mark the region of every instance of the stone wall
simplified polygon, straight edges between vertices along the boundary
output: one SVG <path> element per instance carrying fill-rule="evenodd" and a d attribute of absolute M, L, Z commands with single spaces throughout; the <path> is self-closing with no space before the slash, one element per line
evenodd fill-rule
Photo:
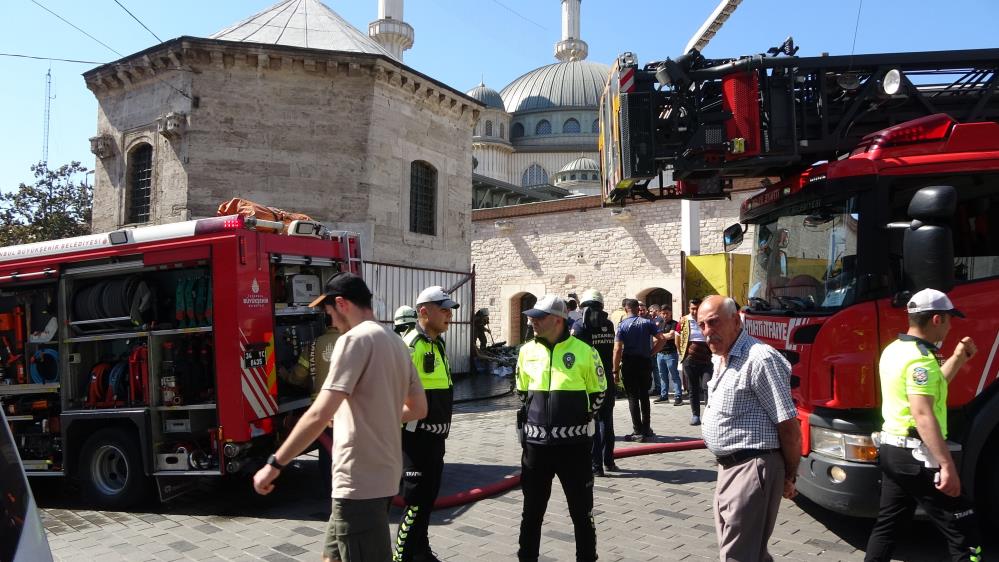
<path fill-rule="evenodd" d="M 538 297 L 546 293 L 565 294 L 595 288 L 602 291 L 608 311 L 617 307 L 623 297 L 643 298 L 653 289 L 664 289 L 672 295 L 674 315 L 682 313 L 680 267 L 681 246 L 680 201 L 630 203 L 622 209 L 600 207 L 600 197 L 585 197 L 574 199 L 530 204 L 504 208 L 475 210 L 472 224 L 472 262 L 476 270 L 476 308 L 489 308 L 491 329 L 494 339 L 515 342 L 520 335 L 514 333 L 519 321 L 518 299 L 526 292 Z M 721 234 L 725 227 L 737 221 L 741 203 L 750 192 L 739 192 L 730 200 L 700 202 L 701 254 L 723 251 Z M 748 252 L 751 245 L 745 242 L 739 251 Z"/>
<path fill-rule="evenodd" d="M 115 153 L 98 161 L 95 194 L 94 229 L 104 231 L 125 226 L 123 197 L 128 193 L 128 147 L 144 140 L 154 145 L 151 224 L 215 215 L 218 205 L 234 196 L 307 214 L 336 228 L 361 232 L 364 259 L 438 268 L 468 270 L 472 186 L 471 130 L 481 104 L 383 57 L 280 47 L 265 47 L 183 37 L 131 57 L 136 64 L 148 64 L 151 70 L 133 69 L 131 74 L 103 66 L 84 75 L 99 101 L 98 134 L 114 139 Z M 410 165 L 416 159 L 431 164 L 437 171 L 436 236 L 409 233 Z M 183 116 L 183 129 L 176 135 L 157 134 L 157 123 L 171 111 Z"/>

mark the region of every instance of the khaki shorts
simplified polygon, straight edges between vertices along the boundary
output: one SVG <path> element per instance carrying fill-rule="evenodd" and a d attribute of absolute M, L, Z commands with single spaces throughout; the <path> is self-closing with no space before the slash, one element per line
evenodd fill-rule
<path fill-rule="evenodd" d="M 349 562 L 388 562 L 392 558 L 388 516 L 391 498 L 377 498 L 363 500 L 343 499 L 333 499 L 331 516 L 326 531 L 324 550 L 324 555 L 334 561 Z"/>

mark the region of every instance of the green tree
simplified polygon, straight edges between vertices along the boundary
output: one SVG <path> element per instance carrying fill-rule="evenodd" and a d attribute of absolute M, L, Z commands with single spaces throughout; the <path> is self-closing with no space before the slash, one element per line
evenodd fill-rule
<path fill-rule="evenodd" d="M 87 168 L 75 161 L 52 170 L 44 161 L 30 167 L 34 177 L 34 184 L 21 183 L 15 191 L 0 194 L 0 246 L 30 243 L 89 234 L 91 230 L 92 200 L 93 195 L 92 188 L 83 181 L 74 182 L 74 177 L 87 172 Z"/>

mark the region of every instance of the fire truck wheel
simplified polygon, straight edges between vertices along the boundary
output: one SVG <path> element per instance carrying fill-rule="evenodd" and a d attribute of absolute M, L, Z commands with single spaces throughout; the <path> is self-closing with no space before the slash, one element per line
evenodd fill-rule
<path fill-rule="evenodd" d="M 150 482 L 143 470 L 139 444 L 133 433 L 120 428 L 107 428 L 97 432 L 87 440 L 81 451 L 80 460 L 80 477 L 83 494 L 88 502 L 106 509 L 124 509 L 135 505 L 147 497 L 150 490 Z"/>

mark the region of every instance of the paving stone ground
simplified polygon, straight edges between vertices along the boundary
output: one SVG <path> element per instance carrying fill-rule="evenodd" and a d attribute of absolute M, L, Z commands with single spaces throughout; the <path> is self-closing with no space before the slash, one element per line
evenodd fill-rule
<path fill-rule="evenodd" d="M 97 512 L 81 507 L 66 487 L 51 479 L 33 483 L 55 560 L 143 561 L 202 560 L 264 561 L 318 560 L 330 501 L 314 491 L 318 478 L 315 458 L 306 454 L 277 483 L 277 491 L 267 498 L 254 495 L 247 482 L 213 483 L 168 504 L 151 506 L 132 512 Z M 600 561 L 718 560 L 711 508 L 715 466 L 706 450 L 684 452 L 638 456 L 617 461 L 622 471 L 596 480 L 594 490 Z M 519 471 L 520 448 L 513 432 L 515 399 L 508 397 L 459 405 L 449 440 L 442 496 L 494 482 Z M 430 542 L 442 560 L 484 562 L 515 559 L 522 495 L 518 489 L 468 505 L 433 513 Z M 783 502 L 769 549 L 777 560 L 824 562 L 861 560 L 872 521 L 836 516 L 803 499 Z M 565 500 L 558 485 L 554 487 L 543 531 L 542 561 L 574 561 L 574 538 Z M 917 522 L 909 529 L 896 554 L 897 560 L 920 562 L 946 559 L 941 537 L 928 523 Z M 659 443 L 699 438 L 699 428 L 688 426 L 689 408 L 653 404 L 653 425 Z M 614 419 L 620 435 L 629 427 L 627 401 L 618 400 Z M 401 512 L 393 508 L 392 521 L 397 521 Z M 631 446 L 618 440 L 618 447 Z"/>

